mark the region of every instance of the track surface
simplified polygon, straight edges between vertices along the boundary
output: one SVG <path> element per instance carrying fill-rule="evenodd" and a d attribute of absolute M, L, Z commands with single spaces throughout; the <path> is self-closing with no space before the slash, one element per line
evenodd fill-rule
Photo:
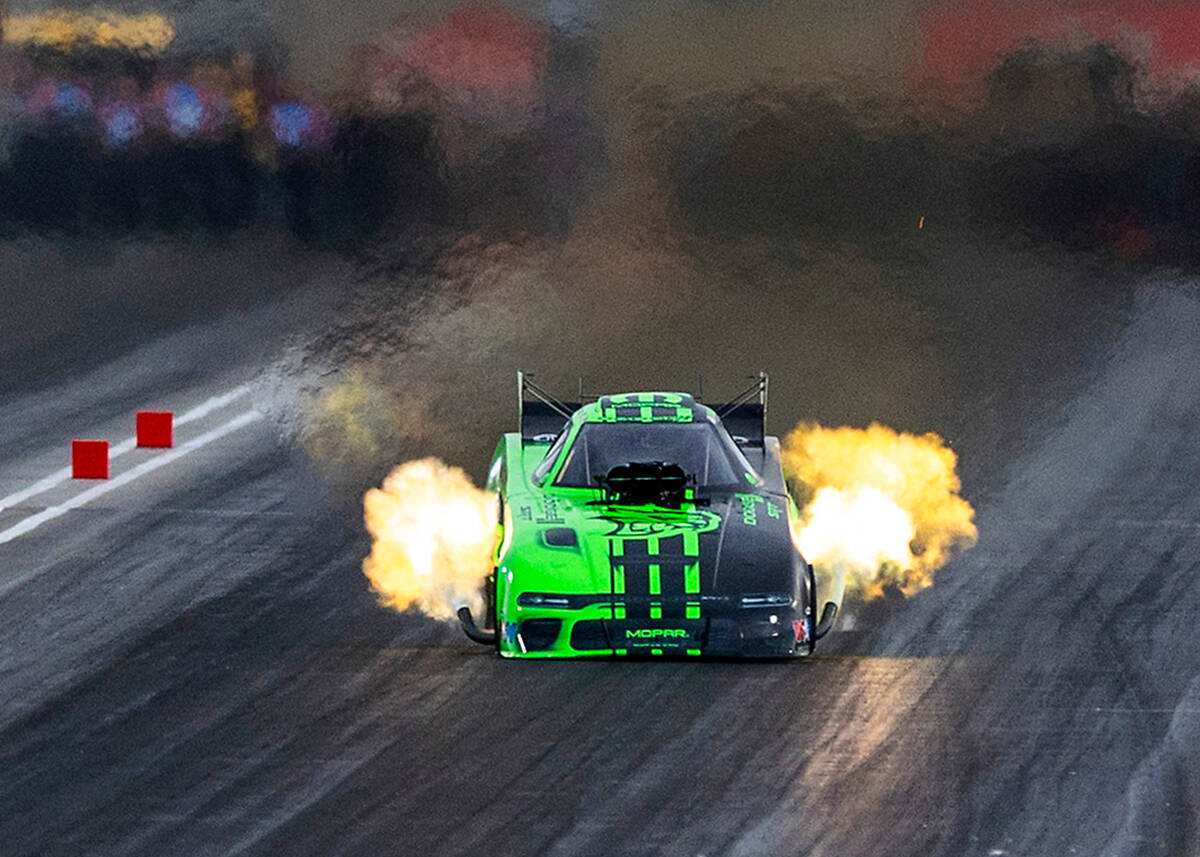
<path fill-rule="evenodd" d="M 1200 538 L 1200 298 L 1189 287 L 1142 287 L 1125 326 L 1090 367 L 1095 380 L 1048 424 L 1030 428 L 1016 459 L 996 466 L 995 485 L 979 511 L 980 545 L 944 571 L 933 589 L 880 614 L 867 631 L 835 634 L 820 655 L 804 663 L 501 663 L 439 625 L 377 609 L 357 568 L 369 546 L 357 520 L 329 497 L 302 454 L 280 444 L 268 422 L 259 423 L 0 547 L 0 849 L 5 855 L 447 854 L 644 855 L 1186 855 L 1200 851 Z M 60 466 L 65 440 L 86 430 L 123 438 L 127 417 L 140 406 L 186 407 L 255 375 L 253 347 L 197 379 L 171 370 L 212 335 L 189 329 L 64 386 L 10 398 L 0 411 L 0 493 L 7 494 Z M 0 513 L 0 530 L 53 501 L 47 496 Z"/>

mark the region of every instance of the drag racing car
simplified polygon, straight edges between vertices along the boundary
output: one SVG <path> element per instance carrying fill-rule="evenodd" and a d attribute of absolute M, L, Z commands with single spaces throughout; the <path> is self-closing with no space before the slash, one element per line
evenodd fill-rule
<path fill-rule="evenodd" d="M 562 403 L 518 373 L 520 430 L 502 435 L 489 472 L 488 487 L 497 493 L 500 534 L 488 593 L 486 628 L 478 627 L 468 607 L 457 611 L 464 631 L 474 641 L 494 646 L 503 657 L 655 656 L 787 657 L 807 655 L 833 624 L 838 607 L 830 601 L 816 621 L 817 592 L 813 569 L 800 554 L 792 535 L 798 513 L 784 486 L 778 438 L 764 435 L 768 379 L 763 373 L 749 389 L 725 404 L 709 407 L 687 392 L 649 392 L 602 395 L 587 403 Z"/>

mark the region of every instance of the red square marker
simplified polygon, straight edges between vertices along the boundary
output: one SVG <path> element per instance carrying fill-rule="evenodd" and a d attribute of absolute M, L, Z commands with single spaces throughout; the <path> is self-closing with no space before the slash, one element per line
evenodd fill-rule
<path fill-rule="evenodd" d="M 169 447 L 173 445 L 172 436 L 173 413 L 168 411 L 138 411 L 136 415 L 136 441 L 138 447 Z"/>
<path fill-rule="evenodd" d="M 72 440 L 72 478 L 105 479 L 109 478 L 109 442 L 105 440 Z"/>

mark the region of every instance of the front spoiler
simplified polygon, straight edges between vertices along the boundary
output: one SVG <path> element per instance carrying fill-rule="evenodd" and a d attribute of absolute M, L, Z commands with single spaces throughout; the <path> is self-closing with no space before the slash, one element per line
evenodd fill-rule
<path fill-rule="evenodd" d="M 728 618 L 712 618 L 709 623 L 709 627 L 702 654 L 709 657 L 765 658 L 796 657 L 809 654 L 811 650 L 806 628 L 798 632 L 796 627 L 791 620 L 772 623 L 765 620 L 743 620 Z"/>
<path fill-rule="evenodd" d="M 786 658 L 809 655 L 812 650 L 811 623 L 807 620 L 793 620 L 791 612 L 774 613 L 774 621 L 767 615 L 751 617 L 713 617 L 698 619 L 596 619 L 564 621 L 558 631 L 550 637 L 524 633 L 521 624 L 503 622 L 498 647 L 501 656 L 519 658 L 590 657 L 694 657 L 743 658 Z M 544 635 L 546 619 L 543 613 L 538 630 Z"/>

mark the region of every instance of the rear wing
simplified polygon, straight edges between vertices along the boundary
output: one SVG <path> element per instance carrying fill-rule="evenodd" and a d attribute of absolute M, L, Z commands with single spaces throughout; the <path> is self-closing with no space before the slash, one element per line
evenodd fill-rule
<path fill-rule="evenodd" d="M 535 441 L 548 442 L 562 430 L 564 424 L 581 406 L 581 402 L 562 402 L 534 383 L 530 375 L 518 370 L 518 406 L 519 426 L 523 442 Z M 715 404 L 711 406 L 729 433 L 740 446 L 761 450 L 764 445 L 768 379 L 766 372 L 760 372 L 752 385 L 724 404 Z"/>
<path fill-rule="evenodd" d="M 575 402 L 561 402 L 532 382 L 529 375 L 518 369 L 517 375 L 518 385 L 518 419 L 522 442 L 536 441 L 548 442 L 560 433 L 565 423 L 582 404 Z"/>
<path fill-rule="evenodd" d="M 741 393 L 726 403 L 711 405 L 729 433 L 741 447 L 763 448 L 764 443 L 768 385 L 768 374 L 760 371 L 755 382 Z"/>

